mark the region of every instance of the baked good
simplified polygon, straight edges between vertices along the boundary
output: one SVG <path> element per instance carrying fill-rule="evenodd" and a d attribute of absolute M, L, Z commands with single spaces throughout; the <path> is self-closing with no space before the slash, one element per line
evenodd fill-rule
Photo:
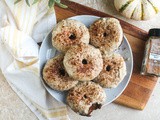
<path fill-rule="evenodd" d="M 89 36 L 90 38 L 88 28 L 82 23 L 78 21 L 70 19 L 65 19 L 67 20 L 63 20 L 57 24 L 55 28 L 53 29 L 52 34 L 52 45 L 58 50 L 65 53 L 72 45 L 81 44 L 79 43 L 84 43 L 88 44 L 89 42 Z"/>
<path fill-rule="evenodd" d="M 100 49 L 103 54 L 105 54 L 109 55 L 113 53 L 121 44 L 123 39 L 123 32 L 120 24 L 118 20 L 114 18 L 102 18 L 96 21 L 91 25 L 89 29 L 90 37 L 90 43 L 94 46 Z"/>
<path fill-rule="evenodd" d="M 69 91 L 66 100 L 67 98 L 67 102 L 69 106 L 70 106 L 73 111 L 77 112 L 81 115 L 87 116 L 91 116 L 90 115 L 93 110 L 100 109 L 102 105 L 105 101 L 106 100 L 106 96 L 105 92 L 102 87 L 97 84 L 93 82 L 89 81 L 90 82 L 82 82 L 72 89 L 70 90 Z"/>
<path fill-rule="evenodd" d="M 114 88 L 118 86 L 119 84 L 124 78 L 126 74 L 126 66 L 125 62 L 123 58 L 120 54 L 116 53 L 114 54 L 113 54 L 110 56 L 104 56 L 103 59 L 103 69 L 99 75 L 98 74 L 98 78 L 97 76 L 94 81 L 97 83 L 99 83 L 102 87 L 107 88 Z"/>
<path fill-rule="evenodd" d="M 68 90 L 75 86 L 78 82 L 79 81 L 76 81 L 69 77 L 69 76 L 65 70 L 63 65 L 63 61 L 64 55 L 61 54 L 57 56 L 47 61 L 47 62 L 44 67 L 43 72 L 43 78 L 44 80 L 52 89 L 62 91 Z"/>
<path fill-rule="evenodd" d="M 90 45 L 83 44 L 79 44 L 79 45 L 72 46 L 66 53 L 64 57 L 63 63 L 66 70 L 70 77 L 71 77 L 76 80 L 85 81 L 93 80 L 94 78 L 98 76 L 101 71 L 103 67 L 103 62 L 101 54 L 99 49 L 97 49 L 94 47 Z"/>

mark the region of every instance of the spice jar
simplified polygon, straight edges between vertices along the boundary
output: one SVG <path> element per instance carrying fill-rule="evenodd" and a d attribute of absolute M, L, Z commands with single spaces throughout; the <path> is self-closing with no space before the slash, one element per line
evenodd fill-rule
<path fill-rule="evenodd" d="M 146 43 L 145 51 L 143 60 L 141 70 L 141 74 L 144 75 L 152 75 L 160 77 L 160 29 L 150 29 L 149 34 L 149 38 L 147 42 Z"/>

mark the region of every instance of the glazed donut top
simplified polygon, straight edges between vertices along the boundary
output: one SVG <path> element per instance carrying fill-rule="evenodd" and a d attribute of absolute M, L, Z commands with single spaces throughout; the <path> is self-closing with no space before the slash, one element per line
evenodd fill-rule
<path fill-rule="evenodd" d="M 80 45 L 73 46 L 69 49 L 65 55 L 63 62 L 64 65 L 66 70 L 69 75 L 70 76 L 77 80 L 84 81 L 91 80 L 98 76 L 103 67 L 103 60 L 99 49 L 97 49 L 94 47 L 90 45 L 82 44 L 78 44 Z"/>
<path fill-rule="evenodd" d="M 72 89 L 70 90 L 67 96 L 67 102 L 75 112 L 79 112 L 81 115 L 85 115 L 89 116 L 92 111 L 98 108 L 100 108 L 100 106 L 104 103 L 106 99 L 106 95 L 105 92 L 102 87 L 95 83 L 90 81 L 91 82 L 82 82 Z"/>
<path fill-rule="evenodd" d="M 57 24 L 57 26 L 53 29 L 52 36 L 52 45 L 58 50 L 62 52 L 66 52 L 72 45 L 81 44 L 79 43 L 84 43 L 88 44 L 89 42 L 89 37 L 90 39 L 88 28 L 82 23 L 78 21 L 70 19 L 66 19 L 68 20 L 63 20 Z"/>
<path fill-rule="evenodd" d="M 122 81 L 126 74 L 126 66 L 125 62 L 123 58 L 120 54 L 116 53 L 115 53 L 110 56 L 103 56 L 103 69 L 99 75 L 98 74 L 98 78 L 97 76 L 94 81 L 98 83 L 103 87 L 108 88 L 113 88 L 117 87 L 120 82 Z"/>
<path fill-rule="evenodd" d="M 107 54 L 111 54 L 116 49 L 119 47 L 123 39 L 122 40 L 123 36 L 123 32 L 120 24 L 118 20 L 114 18 L 102 18 L 96 21 L 91 25 L 89 29 L 90 35 L 90 43 L 94 46 L 100 49 L 103 53 Z"/>
<path fill-rule="evenodd" d="M 43 70 L 43 78 L 48 85 L 53 89 L 61 91 L 68 90 L 73 87 L 79 82 L 77 81 L 76 81 L 69 77 L 68 73 L 65 70 L 63 65 L 63 61 L 64 55 L 61 54 L 57 56 L 47 61 L 47 62 Z"/>

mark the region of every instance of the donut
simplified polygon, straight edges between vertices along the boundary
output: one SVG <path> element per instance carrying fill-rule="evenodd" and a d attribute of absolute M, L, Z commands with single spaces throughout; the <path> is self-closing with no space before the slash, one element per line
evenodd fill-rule
<path fill-rule="evenodd" d="M 79 44 L 79 45 L 72 46 L 66 53 L 64 57 L 63 63 L 66 70 L 70 77 L 71 77 L 76 80 L 83 81 L 87 81 L 92 80 L 96 77 L 98 76 L 101 71 L 103 67 L 103 61 L 102 56 L 99 49 L 97 49 L 94 47 L 90 45 L 83 44 Z"/>
<path fill-rule="evenodd" d="M 65 91 L 70 89 L 74 87 L 78 82 L 79 81 L 76 81 L 69 77 L 69 76 L 65 70 L 63 65 L 63 61 L 64 55 L 61 54 L 57 56 L 47 61 L 47 62 L 44 67 L 43 72 L 43 78 L 47 85 L 51 88 L 55 90 L 61 91 Z"/>
<path fill-rule="evenodd" d="M 53 47 L 54 47 L 59 51 L 65 53 L 72 45 L 81 44 L 79 43 L 84 43 L 88 44 L 89 42 L 89 37 L 90 39 L 88 28 L 82 23 L 78 21 L 70 19 L 65 19 L 67 20 L 63 20 L 57 24 L 55 28 L 53 29 L 52 34 L 52 43 Z"/>
<path fill-rule="evenodd" d="M 80 82 L 77 86 L 70 90 L 69 91 L 66 98 L 67 103 L 74 112 L 75 110 L 75 112 L 80 114 L 81 115 L 86 116 L 90 116 L 90 115 L 93 110 L 100 109 L 103 103 L 105 102 L 106 98 L 106 94 L 103 88 L 99 85 L 93 82 L 89 81 L 87 82 Z"/>
<path fill-rule="evenodd" d="M 124 78 L 126 74 L 126 66 L 125 62 L 123 58 L 120 54 L 116 53 L 115 53 L 110 56 L 104 56 L 103 59 L 103 69 L 99 75 L 97 75 L 99 76 L 95 78 L 94 82 L 99 83 L 102 87 L 107 88 L 116 88 L 119 84 Z"/>
<path fill-rule="evenodd" d="M 113 53 L 121 44 L 123 39 L 123 32 L 120 24 L 118 20 L 114 18 L 103 18 L 99 19 L 92 24 L 91 25 L 89 28 L 90 38 L 90 44 L 91 44 L 96 47 L 100 49 L 103 54 L 105 54 L 109 55 Z"/>

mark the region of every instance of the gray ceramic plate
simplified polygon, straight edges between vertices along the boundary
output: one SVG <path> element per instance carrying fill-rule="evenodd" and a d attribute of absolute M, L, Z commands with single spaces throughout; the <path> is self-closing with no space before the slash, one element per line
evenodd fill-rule
<path fill-rule="evenodd" d="M 110 103 L 116 99 L 117 97 L 121 95 L 121 94 L 124 90 L 128 84 L 129 83 L 132 72 L 133 64 L 133 58 L 131 48 L 125 36 L 123 42 L 120 47 L 116 52 L 120 53 L 124 58 L 126 60 L 127 74 L 123 80 L 118 86 L 117 88 L 107 89 L 105 89 L 106 95 L 107 95 L 107 99 L 105 103 L 105 105 L 109 104 Z M 53 57 L 57 54 L 58 54 L 58 50 L 57 52 L 55 48 L 52 47 L 51 39 L 52 37 L 51 31 L 46 38 L 44 40 L 41 46 L 40 51 L 40 55 L 39 53 L 40 63 L 41 72 L 42 74 L 42 70 L 47 60 Z M 83 15 L 79 16 L 75 16 L 68 19 L 74 19 L 80 21 L 86 25 L 88 28 L 90 24 L 91 24 L 98 19 L 99 19 L 99 17 L 87 15 Z M 43 83 L 48 92 L 56 99 L 61 102 L 65 103 L 65 100 L 66 92 L 62 92 L 56 91 L 50 88 L 45 84 L 43 80 L 42 81 Z"/>

